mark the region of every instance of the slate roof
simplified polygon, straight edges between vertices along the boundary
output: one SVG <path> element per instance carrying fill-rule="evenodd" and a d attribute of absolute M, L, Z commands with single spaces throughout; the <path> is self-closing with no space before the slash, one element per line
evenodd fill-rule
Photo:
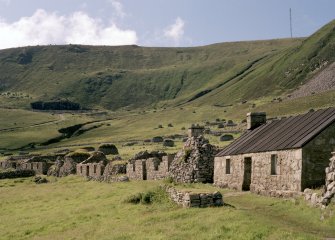
<path fill-rule="evenodd" d="M 217 156 L 238 155 L 238 154 L 264 152 L 280 150 L 301 148 L 331 124 L 335 121 L 335 108 L 327 108 L 304 114 L 273 121 L 260 126 L 256 129 L 247 131 L 239 138 L 222 150 Z"/>

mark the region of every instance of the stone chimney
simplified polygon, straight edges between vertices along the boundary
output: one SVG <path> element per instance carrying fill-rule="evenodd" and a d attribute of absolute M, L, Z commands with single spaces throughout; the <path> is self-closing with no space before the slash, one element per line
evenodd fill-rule
<path fill-rule="evenodd" d="M 204 127 L 197 124 L 197 125 L 192 124 L 192 125 L 188 130 L 188 135 L 189 139 L 191 137 L 197 137 L 204 134 Z"/>
<path fill-rule="evenodd" d="M 252 130 L 260 126 L 261 125 L 266 123 L 266 113 L 264 112 L 249 112 L 251 113 L 247 113 L 247 130 Z"/>

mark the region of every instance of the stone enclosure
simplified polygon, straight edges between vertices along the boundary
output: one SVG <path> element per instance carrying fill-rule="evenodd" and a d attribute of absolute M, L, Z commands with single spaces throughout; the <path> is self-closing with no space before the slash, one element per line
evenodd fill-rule
<path fill-rule="evenodd" d="M 170 186 L 166 186 L 166 192 L 167 192 L 171 199 L 179 205 L 185 207 L 198 207 L 202 208 L 207 207 L 216 207 L 223 206 L 223 198 L 221 193 L 220 192 L 208 193 L 193 193 L 190 191 L 182 191 Z"/>

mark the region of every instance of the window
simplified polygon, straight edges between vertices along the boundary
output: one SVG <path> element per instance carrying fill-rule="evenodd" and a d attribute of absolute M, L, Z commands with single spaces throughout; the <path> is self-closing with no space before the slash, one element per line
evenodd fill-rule
<path fill-rule="evenodd" d="M 276 171 L 277 161 L 277 156 L 278 155 L 274 154 L 272 155 L 271 156 L 271 175 L 277 175 L 277 169 Z"/>
<path fill-rule="evenodd" d="M 226 174 L 230 174 L 231 170 L 230 172 L 231 169 L 229 168 L 231 168 L 230 159 L 226 159 Z"/>
<path fill-rule="evenodd" d="M 84 172 L 83 171 L 83 167 L 81 165 L 80 167 L 80 173 Z"/>
<path fill-rule="evenodd" d="M 96 173 L 97 167 L 98 166 L 94 165 L 94 175 Z"/>

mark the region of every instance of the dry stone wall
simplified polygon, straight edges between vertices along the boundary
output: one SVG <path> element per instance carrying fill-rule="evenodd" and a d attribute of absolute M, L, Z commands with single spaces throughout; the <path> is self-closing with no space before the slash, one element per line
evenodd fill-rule
<path fill-rule="evenodd" d="M 220 192 L 208 193 L 193 193 L 189 191 L 185 191 L 177 190 L 176 188 L 168 186 L 167 188 L 166 186 L 166 191 L 172 200 L 178 204 L 179 205 L 185 207 L 198 207 L 202 208 L 207 207 L 214 207 L 223 206 L 223 198 L 221 193 Z"/>
<path fill-rule="evenodd" d="M 36 174 L 46 174 L 48 170 L 48 166 L 46 162 L 24 162 L 26 163 L 21 163 L 17 165 L 16 169 L 19 170 L 31 170 L 35 171 Z"/>
<path fill-rule="evenodd" d="M 302 170 L 302 189 L 309 188 L 314 188 L 319 187 L 325 184 L 325 179 L 326 175 L 325 170 L 329 165 L 329 160 L 332 156 L 332 151 L 334 150 L 335 142 L 335 124 L 333 124 L 330 126 L 311 141 L 303 147 L 303 151 L 302 153 L 303 157 Z"/>
<path fill-rule="evenodd" d="M 100 177 L 103 175 L 104 169 L 105 168 L 104 164 L 98 163 L 88 163 L 84 164 L 77 164 L 76 169 L 77 167 L 77 175 L 91 177 Z"/>
<path fill-rule="evenodd" d="M 331 157 L 329 161 L 329 165 L 325 170 L 325 176 L 326 174 L 325 181 L 325 185 L 323 189 L 323 193 L 321 195 L 317 193 L 312 191 L 311 189 L 307 188 L 304 190 L 305 200 L 310 202 L 312 206 L 326 206 L 330 204 L 331 202 L 335 203 L 335 152 L 332 153 L 332 159 Z"/>
<path fill-rule="evenodd" d="M 129 179 L 140 180 L 156 180 L 163 179 L 169 176 L 169 172 L 171 163 L 175 155 L 171 154 L 167 154 L 169 155 L 162 156 L 161 159 L 157 157 L 153 157 L 146 159 L 133 160 L 127 164 L 127 175 Z"/>
<path fill-rule="evenodd" d="M 135 160 L 130 163 L 127 164 L 127 175 L 129 179 L 140 180 L 146 180 L 146 165 L 145 161 L 147 160 L 143 159 L 145 160 Z"/>
<path fill-rule="evenodd" d="M 171 163 L 173 160 L 175 155 L 171 154 L 162 157 L 162 160 L 161 160 L 157 158 L 151 158 L 146 161 L 147 179 L 150 180 L 156 180 L 163 179 L 167 177 L 168 177 Z"/>
<path fill-rule="evenodd" d="M 197 137 L 192 137 L 188 138 L 184 145 L 182 150 L 177 153 L 174 159 L 171 164 L 170 171 L 170 175 L 176 182 L 191 183 L 195 182 L 208 183 L 213 183 L 214 163 L 214 158 L 218 151 L 216 147 L 210 144 L 207 139 L 202 136 Z"/>

